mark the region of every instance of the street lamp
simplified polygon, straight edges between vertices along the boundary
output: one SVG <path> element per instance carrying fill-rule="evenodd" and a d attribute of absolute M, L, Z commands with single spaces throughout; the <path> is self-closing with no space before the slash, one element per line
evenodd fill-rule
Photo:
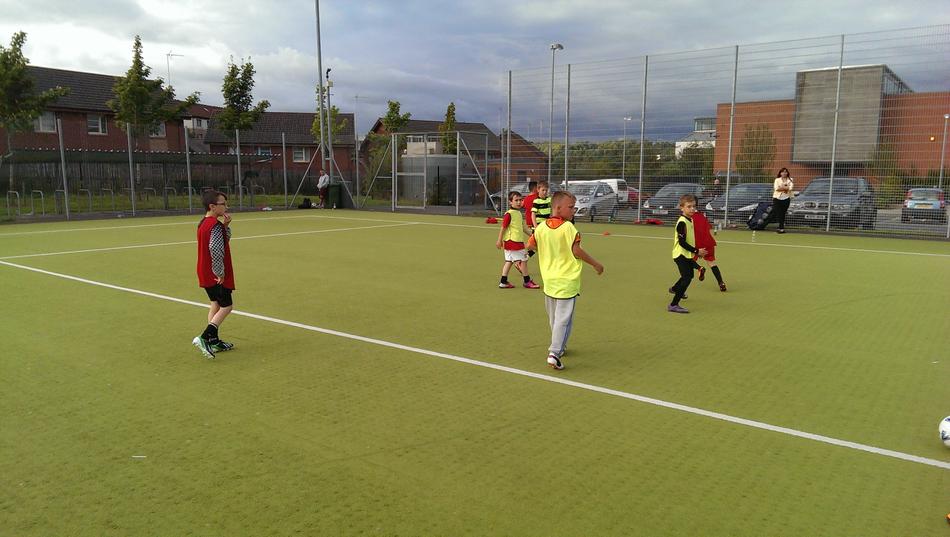
<path fill-rule="evenodd" d="M 944 115 L 944 120 L 943 136 L 941 152 L 940 165 L 939 175 L 938 188 L 942 189 L 942 185 L 944 170 L 944 160 L 946 151 L 946 147 L 947 129 L 948 120 L 950 120 L 950 113 Z"/>
<path fill-rule="evenodd" d="M 622 178 L 625 182 L 625 167 L 626 145 L 626 136 L 627 122 L 632 121 L 632 117 L 628 117 L 624 116 L 623 119 L 623 138 L 622 161 Z"/>
<path fill-rule="evenodd" d="M 166 55 L 167 78 L 167 82 L 166 86 L 171 88 L 172 84 L 171 82 L 170 67 L 170 57 L 184 57 L 180 54 L 176 54 L 171 51 L 169 51 Z"/>
<path fill-rule="evenodd" d="M 553 136 L 553 123 L 554 101 L 555 77 L 555 55 L 556 51 L 565 49 L 561 43 L 553 43 L 549 46 L 552 53 L 551 82 L 550 113 L 549 116 L 549 135 L 548 158 L 548 181 L 550 184 L 552 173 Z"/>

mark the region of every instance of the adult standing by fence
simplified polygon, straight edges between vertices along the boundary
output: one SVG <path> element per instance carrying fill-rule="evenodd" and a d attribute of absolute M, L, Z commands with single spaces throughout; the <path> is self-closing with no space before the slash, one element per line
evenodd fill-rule
<path fill-rule="evenodd" d="M 327 174 L 325 170 L 321 169 L 321 174 L 318 180 L 317 186 L 318 188 L 318 193 L 320 200 L 319 208 L 326 208 L 326 201 L 328 193 L 328 188 L 330 181 L 329 175 Z"/>
<path fill-rule="evenodd" d="M 771 215 L 771 219 L 778 222 L 778 226 L 777 233 L 785 233 L 785 222 L 787 213 L 793 193 L 794 181 L 790 176 L 788 169 L 783 167 L 779 171 L 773 185 L 773 207 Z"/>

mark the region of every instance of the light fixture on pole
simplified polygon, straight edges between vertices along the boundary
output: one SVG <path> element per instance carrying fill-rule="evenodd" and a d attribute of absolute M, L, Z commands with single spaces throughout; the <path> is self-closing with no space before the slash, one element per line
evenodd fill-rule
<path fill-rule="evenodd" d="M 167 79 L 166 86 L 170 87 L 172 86 L 170 72 L 170 57 L 184 57 L 180 54 L 176 54 L 171 51 L 169 51 L 166 55 Z"/>
<path fill-rule="evenodd" d="M 632 121 L 632 117 L 628 117 L 624 116 L 623 119 L 623 137 L 622 160 L 622 170 L 621 177 L 625 182 L 625 167 L 626 145 L 626 136 L 627 122 Z"/>
<path fill-rule="evenodd" d="M 549 118 L 549 133 L 548 156 L 548 172 L 547 177 L 549 184 L 552 176 L 553 133 L 554 92 L 555 88 L 555 55 L 556 51 L 565 49 L 561 43 L 553 43 L 549 46 L 552 53 L 551 82 L 550 111 Z"/>
<path fill-rule="evenodd" d="M 950 120 L 950 113 L 944 115 L 944 121 L 943 136 L 941 150 L 941 154 L 939 172 L 938 188 L 942 189 L 942 184 L 944 172 L 944 160 L 946 151 L 946 147 L 947 129 L 948 120 Z"/>

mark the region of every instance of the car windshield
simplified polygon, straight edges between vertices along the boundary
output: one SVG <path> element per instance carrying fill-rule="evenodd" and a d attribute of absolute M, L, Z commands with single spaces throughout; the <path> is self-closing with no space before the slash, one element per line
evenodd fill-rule
<path fill-rule="evenodd" d="M 729 194 L 732 197 L 747 197 L 766 196 L 772 194 L 772 185 L 766 184 L 749 183 L 737 185 L 730 189 Z"/>
<path fill-rule="evenodd" d="M 577 183 L 569 185 L 569 191 L 575 195 L 584 196 L 590 196 L 595 190 L 597 185 L 587 184 L 575 184 Z"/>
<path fill-rule="evenodd" d="M 697 188 L 698 185 L 692 184 L 670 184 L 661 188 L 655 195 L 658 197 L 677 197 L 686 194 L 696 194 Z"/>
<path fill-rule="evenodd" d="M 913 189 L 909 191 L 911 201 L 912 200 L 938 200 L 940 191 L 936 189 Z"/>
<path fill-rule="evenodd" d="M 833 194 L 858 194 L 858 181 L 854 179 L 849 179 L 843 178 L 834 180 Z M 804 193 L 810 195 L 829 194 L 829 180 L 814 180 L 806 188 Z"/>

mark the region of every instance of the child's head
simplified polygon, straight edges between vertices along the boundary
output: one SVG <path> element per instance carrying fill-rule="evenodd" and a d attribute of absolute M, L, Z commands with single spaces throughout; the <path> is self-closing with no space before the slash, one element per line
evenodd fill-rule
<path fill-rule="evenodd" d="M 538 197 L 542 198 L 546 198 L 549 193 L 549 183 L 546 181 L 539 181 L 537 189 Z"/>
<path fill-rule="evenodd" d="M 528 178 L 528 186 L 529 192 L 536 192 L 538 187 L 538 183 L 535 181 Z"/>
<path fill-rule="evenodd" d="M 512 208 L 518 209 L 521 208 L 523 201 L 523 197 L 519 192 L 515 191 L 511 191 L 508 196 L 509 206 Z"/>
<path fill-rule="evenodd" d="M 688 217 L 693 215 L 696 211 L 697 198 L 692 194 L 685 194 L 680 197 L 679 202 L 679 206 L 683 214 Z"/>
<path fill-rule="evenodd" d="M 207 190 L 202 193 L 202 203 L 206 210 L 206 211 L 214 213 L 219 216 L 227 211 L 227 196 L 221 192 L 213 190 Z"/>
<path fill-rule="evenodd" d="M 553 217 L 560 218 L 564 220 L 570 220 L 574 217 L 576 198 L 573 194 L 566 190 L 560 190 L 553 195 L 551 203 Z"/>

